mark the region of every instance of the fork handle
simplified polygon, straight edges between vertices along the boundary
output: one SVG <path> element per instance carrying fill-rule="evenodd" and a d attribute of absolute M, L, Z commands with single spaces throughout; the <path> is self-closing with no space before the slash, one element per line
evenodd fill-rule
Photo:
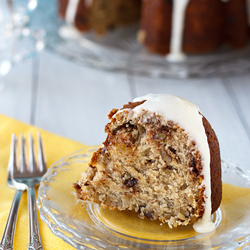
<path fill-rule="evenodd" d="M 17 190 L 13 199 L 11 207 L 9 214 L 4 231 L 0 244 L 0 250 L 12 250 L 13 248 L 13 244 L 15 229 L 18 211 L 19 206 L 22 193 L 23 193 L 23 190 Z"/>
<path fill-rule="evenodd" d="M 36 206 L 35 197 L 35 190 L 33 186 L 28 186 L 28 201 L 29 221 L 29 243 L 28 250 L 43 250 L 40 233 L 38 219 Z"/>

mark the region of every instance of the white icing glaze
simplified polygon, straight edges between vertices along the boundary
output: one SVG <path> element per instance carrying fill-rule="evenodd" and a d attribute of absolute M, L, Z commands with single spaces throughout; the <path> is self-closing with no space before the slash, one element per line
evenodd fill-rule
<path fill-rule="evenodd" d="M 79 4 L 79 0 L 68 0 L 68 3 L 66 11 L 65 18 L 66 23 L 70 25 L 74 25 L 75 19 L 76 14 L 78 5 Z"/>
<path fill-rule="evenodd" d="M 148 94 L 148 95 L 136 98 L 132 101 L 136 102 L 140 101 L 147 100 L 147 101 L 133 109 L 129 109 L 131 113 L 136 116 L 144 110 L 157 114 L 163 117 L 164 121 L 173 121 L 178 124 L 181 128 L 185 130 L 191 140 L 195 141 L 197 147 L 201 153 L 202 157 L 203 171 L 204 179 L 200 187 L 205 186 L 204 196 L 205 200 L 205 211 L 203 215 L 194 225 L 195 230 L 200 233 L 209 232 L 213 231 L 215 227 L 214 223 L 210 221 L 211 211 L 211 194 L 210 171 L 210 152 L 204 127 L 202 121 L 202 116 L 199 112 L 199 108 L 193 103 L 187 100 L 173 95 L 163 94 Z"/>
<path fill-rule="evenodd" d="M 189 0 L 174 0 L 173 3 L 172 24 L 171 36 L 170 45 L 170 52 L 166 57 L 167 60 L 171 62 L 179 62 L 185 60 L 186 56 L 185 55 L 182 51 L 182 44 L 183 38 L 184 22 L 185 18 L 186 8 L 189 2 Z"/>

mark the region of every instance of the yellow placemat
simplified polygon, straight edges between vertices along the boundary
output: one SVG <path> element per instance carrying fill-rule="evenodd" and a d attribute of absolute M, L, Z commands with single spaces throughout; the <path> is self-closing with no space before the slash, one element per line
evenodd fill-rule
<path fill-rule="evenodd" d="M 18 121 L 2 115 L 0 115 L 0 193 L 1 191 L 0 200 L 0 238 L 2 236 L 13 198 L 16 190 L 8 187 L 6 182 L 7 174 L 7 167 L 9 158 L 11 134 L 14 133 L 18 136 L 23 132 L 24 137 L 28 137 L 31 132 L 35 138 L 38 131 L 41 133 L 47 162 L 47 167 L 52 166 L 50 165 L 64 156 L 87 146 L 74 141 L 58 136 L 35 127 Z M 25 191 L 20 203 L 15 236 L 14 241 L 14 249 L 22 250 L 23 249 L 28 249 L 28 218 L 27 195 Z M 54 235 L 43 221 L 39 220 L 40 227 L 43 246 L 45 250 L 60 249 L 64 250 L 65 249 L 69 250 L 74 248 L 67 244 L 62 240 Z"/>

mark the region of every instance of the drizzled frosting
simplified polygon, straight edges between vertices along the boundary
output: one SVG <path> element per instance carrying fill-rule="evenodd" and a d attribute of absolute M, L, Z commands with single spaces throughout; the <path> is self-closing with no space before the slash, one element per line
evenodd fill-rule
<path fill-rule="evenodd" d="M 202 217 L 194 224 L 194 228 L 197 232 L 201 233 L 213 231 L 215 229 L 215 225 L 210 221 L 211 211 L 211 193 L 210 170 L 210 152 L 205 131 L 202 120 L 202 116 L 198 107 L 193 103 L 187 100 L 173 95 L 163 94 L 148 94 L 148 95 L 140 97 L 134 99 L 133 102 L 146 101 L 132 110 L 135 115 L 142 112 L 144 110 L 155 113 L 163 117 L 164 121 L 173 121 L 178 124 L 181 128 L 185 130 L 191 140 L 195 141 L 198 148 L 201 153 L 202 157 L 203 170 L 202 174 L 205 176 L 200 187 L 205 186 L 204 196 L 205 200 L 205 211 Z"/>
<path fill-rule="evenodd" d="M 170 44 L 170 52 L 167 56 L 166 59 L 169 61 L 174 62 L 183 61 L 186 57 L 184 53 L 182 51 L 182 45 L 183 37 L 184 23 L 186 8 L 189 2 L 189 0 L 174 0 L 173 5 L 172 24 L 172 28 Z"/>
<path fill-rule="evenodd" d="M 70 25 L 74 25 L 75 16 L 76 16 L 77 9 L 79 2 L 79 0 L 69 0 L 67 6 L 65 17 L 65 19 L 66 23 Z"/>

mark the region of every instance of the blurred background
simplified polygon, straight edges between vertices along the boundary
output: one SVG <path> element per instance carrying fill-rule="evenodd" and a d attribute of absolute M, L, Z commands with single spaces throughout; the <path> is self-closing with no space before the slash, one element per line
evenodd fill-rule
<path fill-rule="evenodd" d="M 201 111 L 210 122 L 217 134 L 220 143 L 222 157 L 238 163 L 243 167 L 249 168 L 250 154 L 250 72 L 250 52 L 248 45 L 236 51 L 223 48 L 212 53 L 198 56 L 188 56 L 185 61 L 178 63 L 168 62 L 164 56 L 149 52 L 137 41 L 138 23 L 130 27 L 113 30 L 104 35 L 100 36 L 91 31 L 83 34 L 73 29 L 64 31 L 70 25 L 59 15 L 58 2 L 54 0 L 26 1 L 22 0 L 6 1 L 0 1 L 0 18 L 1 24 L 0 39 L 0 113 L 60 135 L 88 145 L 100 145 L 105 139 L 104 126 L 108 121 L 106 116 L 112 108 L 119 108 L 136 97 L 151 93 L 165 93 L 174 94 L 190 100 L 199 106 Z"/>

